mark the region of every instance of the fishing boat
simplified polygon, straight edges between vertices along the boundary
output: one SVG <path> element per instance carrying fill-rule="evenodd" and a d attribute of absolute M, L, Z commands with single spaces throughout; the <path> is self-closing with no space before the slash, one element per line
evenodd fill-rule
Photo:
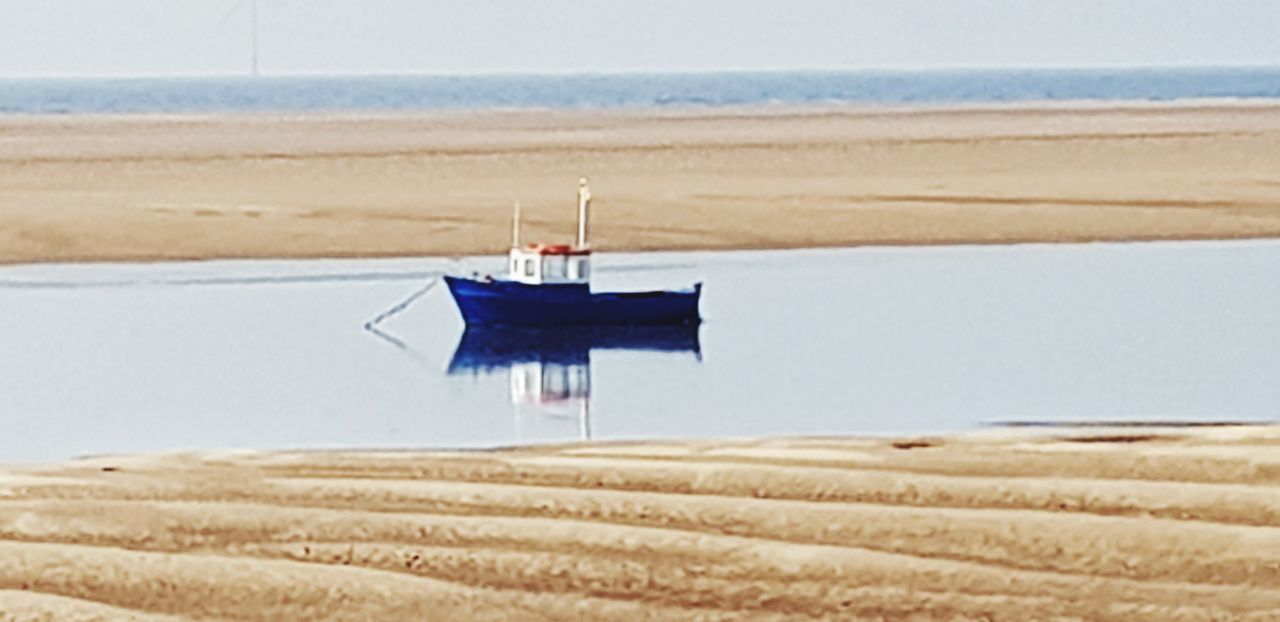
<path fill-rule="evenodd" d="M 588 244 L 588 221 L 591 199 L 588 183 L 584 177 L 579 183 L 577 240 L 575 245 L 551 244 L 520 244 L 520 209 L 517 203 L 513 223 L 513 242 L 509 253 L 506 277 L 487 276 L 471 278 L 445 275 L 445 281 L 467 326 L 642 326 L 696 324 L 700 322 L 699 306 L 702 284 L 698 283 L 685 290 L 594 292 L 590 285 L 592 251 Z"/>

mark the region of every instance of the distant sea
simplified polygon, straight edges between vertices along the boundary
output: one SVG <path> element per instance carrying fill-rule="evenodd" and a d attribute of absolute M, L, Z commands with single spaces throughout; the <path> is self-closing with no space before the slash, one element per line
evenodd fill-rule
<path fill-rule="evenodd" d="M 155 78 L 121 79 L 0 79 L 0 113 L 57 114 L 84 113 L 158 113 L 246 111 L 366 111 L 472 109 L 672 107 L 707 107 L 771 104 L 949 104 L 1060 100 L 1135 100 L 1158 101 L 1209 98 L 1280 98 L 1280 68 L 1249 68 L 1082 70 L 1004 70 L 832 72 L 828 71 L 541 75 Z"/>

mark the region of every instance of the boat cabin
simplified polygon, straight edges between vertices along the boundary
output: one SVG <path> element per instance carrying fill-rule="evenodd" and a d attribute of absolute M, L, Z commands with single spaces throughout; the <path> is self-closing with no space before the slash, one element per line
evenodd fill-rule
<path fill-rule="evenodd" d="M 513 242 L 509 255 L 508 274 L 511 281 L 532 285 L 555 284 L 589 284 L 591 251 L 587 241 L 587 221 L 591 197 L 586 178 L 581 178 L 579 190 L 577 243 L 573 245 L 561 244 L 540 244 L 520 245 L 520 205 L 516 203 L 513 227 Z"/>
<path fill-rule="evenodd" d="M 588 284 L 590 275 L 590 250 L 572 248 L 567 245 L 544 245 L 540 244 L 511 249 L 509 259 L 509 280 L 532 285 L 551 284 Z"/>

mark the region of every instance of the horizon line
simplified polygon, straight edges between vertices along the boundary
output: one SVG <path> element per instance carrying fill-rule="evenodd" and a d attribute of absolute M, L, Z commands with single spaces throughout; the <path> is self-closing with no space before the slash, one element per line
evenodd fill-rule
<path fill-rule="evenodd" d="M 65 73 L 0 75 L 0 80 L 106 80 L 267 78 L 449 77 L 454 78 L 508 77 L 587 77 L 669 75 L 820 73 L 872 74 L 883 73 L 905 74 L 922 73 L 1013 71 L 1034 72 L 1109 71 L 1146 71 L 1280 69 L 1280 62 L 1272 63 L 1248 63 L 1069 65 L 978 65 L 922 66 L 809 67 L 747 68 L 737 67 L 648 69 L 634 68 L 608 69 L 526 70 L 423 71 L 403 70 L 263 72 L 253 75 L 245 72 L 161 73 L 109 73 L 87 74 Z"/>

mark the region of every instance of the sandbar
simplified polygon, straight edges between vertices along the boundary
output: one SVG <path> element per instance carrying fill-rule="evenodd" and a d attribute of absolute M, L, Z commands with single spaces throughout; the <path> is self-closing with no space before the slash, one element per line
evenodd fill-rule
<path fill-rule="evenodd" d="M 518 199 L 524 208 L 526 241 L 566 242 L 573 239 L 577 180 L 585 174 L 593 183 L 592 243 L 597 249 L 617 251 L 755 249 L 875 245 L 1244 238 L 1280 236 L 1280 103 L 1042 104 L 956 107 L 762 107 L 735 109 L 454 111 L 450 112 L 71 116 L 0 116 L 0 263 L 206 259 L 473 255 L 503 253 L 510 243 L 512 205 Z"/>

